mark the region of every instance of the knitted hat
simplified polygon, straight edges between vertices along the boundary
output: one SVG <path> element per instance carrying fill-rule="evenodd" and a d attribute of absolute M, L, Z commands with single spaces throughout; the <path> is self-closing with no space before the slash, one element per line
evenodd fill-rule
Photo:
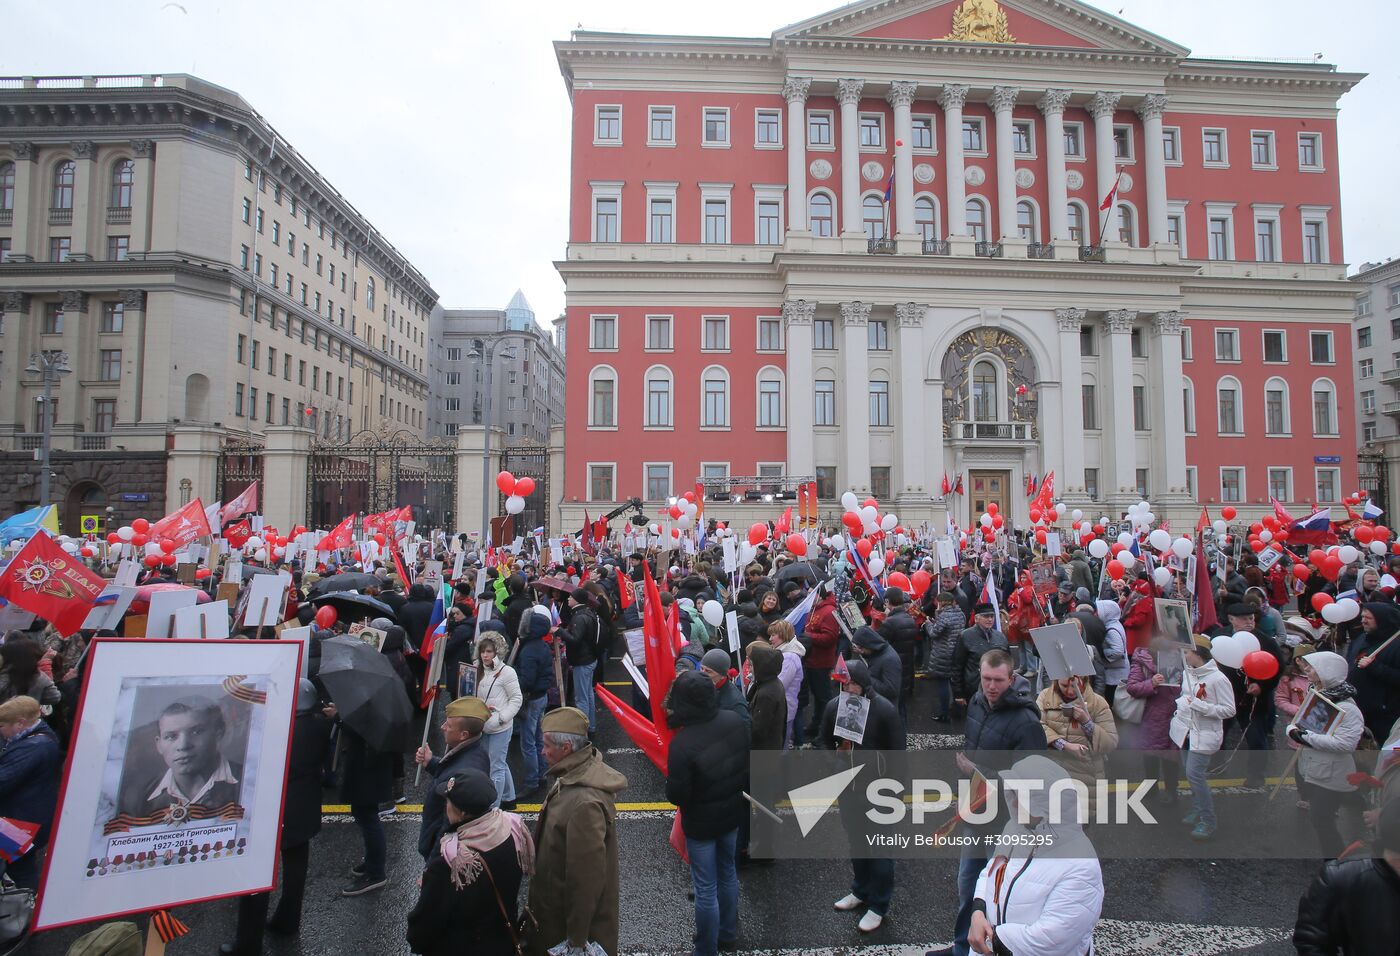
<path fill-rule="evenodd" d="M 711 648 L 702 656 L 701 665 L 720 675 L 727 675 L 731 665 L 731 660 L 728 652 L 720 648 Z"/>

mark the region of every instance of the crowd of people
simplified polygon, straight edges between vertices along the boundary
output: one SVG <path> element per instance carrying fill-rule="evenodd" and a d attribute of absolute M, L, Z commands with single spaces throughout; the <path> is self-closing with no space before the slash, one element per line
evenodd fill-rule
<path fill-rule="evenodd" d="M 675 845 L 689 863 L 694 897 L 693 952 L 709 956 L 739 944 L 739 872 L 768 855 L 748 792 L 751 754 L 804 749 L 897 751 L 907 748 L 919 681 L 932 687 L 930 719 L 964 732 L 956 763 L 968 776 L 1100 779 L 1114 750 L 1141 750 L 1153 803 L 1193 841 L 1211 842 L 1219 826 L 1208 770 L 1221 750 L 1241 750 L 1246 788 L 1264 789 L 1269 750 L 1296 749 L 1297 804 L 1316 840 L 1304 853 L 1329 861 L 1300 904 L 1295 945 L 1306 954 L 1392 952 L 1397 934 L 1383 931 L 1400 911 L 1400 673 L 1400 556 L 1381 568 L 1358 562 L 1336 574 L 1294 573 L 1309 557 L 1286 550 L 1267 570 L 1251 552 L 1202 548 L 1212 592 L 1196 594 L 1186 575 L 1107 575 L 1104 562 L 1075 547 L 1049 560 L 1031 535 L 1007 532 L 993 545 L 964 548 L 953 567 L 939 568 L 933 542 L 887 541 L 878 579 L 857 574 L 858 557 L 815 542 L 805 558 L 765 544 L 730 574 L 714 524 L 693 554 L 603 547 L 564 565 L 505 552 L 471 553 L 447 593 L 401 578 L 395 567 L 295 564 L 283 619 L 312 628 L 310 675 L 300 688 L 291 752 L 276 910 L 265 893 L 240 900 L 237 935 L 223 950 L 241 956 L 261 952 L 263 931 L 296 934 L 323 798 L 334 785 L 358 826 L 365 853 L 341 892 L 349 898 L 374 893 L 388 884 L 385 817 L 406 798 L 405 774 L 415 763 L 429 779 L 415 845 L 423 862 L 419 900 L 407 918 L 407 941 L 415 953 L 583 953 L 590 944 L 618 953 L 620 873 L 615 799 L 629 784 L 593 744 L 605 712 L 597 689 L 608 661 L 633 652 L 626 633 L 644 629 L 645 581 L 655 579 L 663 619 L 676 622 L 676 673 L 663 706 L 672 737 L 665 759 L 665 795 L 680 811 Z M 9 880 L 34 888 L 58 797 L 58 778 L 82 689 L 88 631 L 65 636 L 40 618 L 26 630 L 6 633 L 0 655 L 0 815 L 40 823 L 35 849 L 7 867 Z M 1104 883 L 1083 831 L 1054 814 L 1061 838 L 1085 854 L 1049 859 L 966 850 L 957 867 L 958 908 L 949 953 L 1083 954 L 1102 909 Z M 343 723 L 317 672 L 319 642 L 367 626 L 385 633 L 382 647 L 415 708 L 427 700 L 422 684 L 440 673 L 429 744 L 381 750 Z M 857 856 L 837 911 L 860 912 L 859 932 L 874 932 L 890 912 L 895 860 Z M 1093 672 L 1051 678 L 1030 630 L 1056 621 L 1077 625 Z M 310 596 L 320 580 L 352 570 L 368 578 L 355 589 L 387 610 L 318 621 Z M 1264 679 L 1214 661 L 1211 638 L 1248 632 L 1277 665 Z M 1155 598 L 1194 601 L 1212 625 L 1183 645 L 1156 618 Z M 1356 622 L 1328 626 L 1316 616 L 1315 594 L 1354 598 L 1363 608 Z M 842 734 L 837 705 L 856 697 L 869 703 L 860 740 Z M 1322 730 L 1297 721 L 1308 695 L 1325 696 L 1339 716 Z M 707 610 L 712 602 L 737 616 L 737 640 Z M 1163 673 L 1161 650 L 1178 645 L 1182 670 Z M 1054 582 L 1032 585 L 1028 567 L 1052 563 Z M 628 702 L 643 716 L 652 713 L 640 686 Z M 1034 826 L 1050 826 L 1048 806 L 1029 808 Z M 217 569 L 197 584 L 213 594 L 221 582 Z M 973 832 L 1015 825 L 1005 815 Z M 515 811 L 539 803 L 533 825 Z"/>

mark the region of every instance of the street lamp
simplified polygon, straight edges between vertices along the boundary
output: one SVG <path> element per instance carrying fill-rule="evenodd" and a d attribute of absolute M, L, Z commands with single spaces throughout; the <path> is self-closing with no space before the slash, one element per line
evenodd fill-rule
<path fill-rule="evenodd" d="M 31 356 L 26 372 L 42 375 L 43 391 L 41 413 L 42 428 L 40 506 L 47 506 L 49 502 L 50 480 L 51 433 L 53 421 L 53 386 L 60 381 L 61 376 L 72 372 L 66 351 L 35 351 Z"/>
<path fill-rule="evenodd" d="M 484 434 L 483 457 L 482 464 L 483 486 L 482 521 L 482 543 L 483 549 L 490 532 L 489 526 L 490 496 L 489 489 L 492 485 L 490 474 L 490 460 L 492 413 L 492 376 L 495 342 L 486 343 L 484 358 Z M 514 359 L 518 353 L 514 346 L 507 346 L 500 351 L 501 358 Z M 467 354 L 470 359 L 483 359 L 483 354 L 480 349 L 474 348 Z"/>

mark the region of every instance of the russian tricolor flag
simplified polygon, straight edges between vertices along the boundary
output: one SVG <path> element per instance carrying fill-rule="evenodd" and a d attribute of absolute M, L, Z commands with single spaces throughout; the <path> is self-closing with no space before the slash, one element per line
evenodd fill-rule
<path fill-rule="evenodd" d="M 995 626 L 998 631 L 1002 631 L 1002 621 L 998 598 L 998 591 L 993 576 L 989 573 L 985 581 L 979 603 L 990 603 L 994 608 Z"/>
<path fill-rule="evenodd" d="M 0 817 L 0 859 L 12 864 L 32 848 L 34 838 L 40 828 L 38 824 L 8 818 Z"/>
<path fill-rule="evenodd" d="M 805 626 L 811 615 L 819 589 L 813 588 L 806 597 L 789 611 L 784 619 L 793 626 L 798 637 L 804 633 Z"/>
<path fill-rule="evenodd" d="M 855 547 L 854 542 L 849 542 L 847 558 L 854 568 L 859 578 L 869 586 L 873 594 L 883 598 L 885 589 L 882 583 L 871 574 L 865 560 Z"/>
<path fill-rule="evenodd" d="M 1295 522 L 1294 528 L 1298 530 L 1311 531 L 1327 531 L 1331 529 L 1330 507 L 1315 511 L 1307 517 Z"/>
<path fill-rule="evenodd" d="M 1362 517 L 1368 520 L 1375 520 L 1383 516 L 1384 511 L 1373 503 L 1371 499 L 1367 498 L 1363 505 Z"/>

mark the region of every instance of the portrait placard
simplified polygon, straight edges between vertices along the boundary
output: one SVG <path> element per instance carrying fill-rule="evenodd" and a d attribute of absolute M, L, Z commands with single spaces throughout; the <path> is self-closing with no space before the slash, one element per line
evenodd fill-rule
<path fill-rule="evenodd" d="M 1178 645 L 1188 646 L 1192 644 L 1191 622 L 1192 618 L 1188 603 L 1185 601 L 1157 598 L 1153 602 L 1159 631 Z"/>
<path fill-rule="evenodd" d="M 73 741 L 65 768 L 57 816 L 35 914 L 36 931 L 272 889 L 301 651 L 299 642 L 97 639 L 92 644 Z"/>
<path fill-rule="evenodd" d="M 871 704 L 870 699 L 845 692 L 839 695 L 833 732 L 836 737 L 851 741 L 856 744 L 862 743 L 868 721 Z"/>

